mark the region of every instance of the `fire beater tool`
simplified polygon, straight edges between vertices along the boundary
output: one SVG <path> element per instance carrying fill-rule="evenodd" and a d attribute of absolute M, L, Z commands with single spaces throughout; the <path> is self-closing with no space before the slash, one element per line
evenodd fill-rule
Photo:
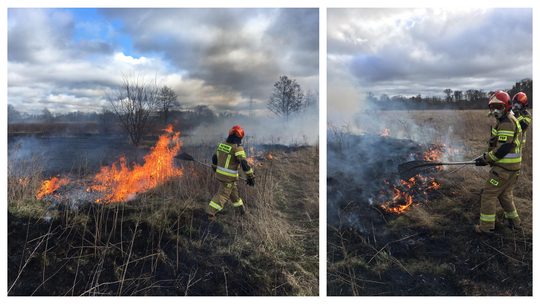
<path fill-rule="evenodd" d="M 469 162 L 446 162 L 448 163 L 426 161 L 416 160 L 417 161 L 412 161 L 404 163 L 398 165 L 398 172 L 401 179 L 406 181 L 423 171 L 434 168 L 438 166 L 445 165 L 468 165 L 475 164 L 475 161 Z"/>
<path fill-rule="evenodd" d="M 189 161 L 193 161 L 202 165 L 212 168 L 212 166 L 208 164 L 201 162 L 195 159 L 190 155 L 185 152 L 181 152 L 181 153 L 174 157 L 183 160 Z M 245 181 L 247 180 L 247 179 L 241 176 L 239 176 L 239 178 Z"/>

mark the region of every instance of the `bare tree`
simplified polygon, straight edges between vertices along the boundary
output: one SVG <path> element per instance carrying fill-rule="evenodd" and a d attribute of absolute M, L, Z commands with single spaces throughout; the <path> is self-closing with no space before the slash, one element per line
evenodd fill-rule
<path fill-rule="evenodd" d="M 465 92 L 465 99 L 469 101 L 470 102 L 474 100 L 474 90 L 472 89 L 470 89 Z"/>
<path fill-rule="evenodd" d="M 288 121 L 290 117 L 301 110 L 304 100 L 304 94 L 299 84 L 294 80 L 289 79 L 287 76 L 280 76 L 280 80 L 275 83 L 272 95 L 270 97 L 267 103 L 267 108 L 277 116 L 282 119 Z"/>
<path fill-rule="evenodd" d="M 313 90 L 309 89 L 308 89 L 305 94 L 304 103 L 304 108 L 306 112 L 312 110 L 312 109 L 317 110 L 318 110 L 319 93 L 318 90 L 311 91 Z"/>
<path fill-rule="evenodd" d="M 116 114 L 113 112 L 107 107 L 103 107 L 99 114 L 98 113 L 99 128 L 101 133 L 109 133 L 114 125 L 116 121 Z"/>
<path fill-rule="evenodd" d="M 447 95 L 446 100 L 447 102 L 451 102 L 452 100 L 452 95 L 451 95 L 453 91 L 450 89 L 445 89 L 443 92 Z"/>
<path fill-rule="evenodd" d="M 20 112 L 15 109 L 15 108 L 12 104 L 8 104 L 8 124 L 13 123 L 21 119 L 21 115 Z"/>
<path fill-rule="evenodd" d="M 372 92 L 367 92 L 365 100 L 368 103 L 377 102 L 379 101 Z"/>
<path fill-rule="evenodd" d="M 41 112 L 42 112 L 42 120 L 46 123 L 53 123 L 55 119 L 54 115 L 53 115 L 47 107 L 46 107 L 44 108 L 43 108 Z"/>
<path fill-rule="evenodd" d="M 456 102 L 462 100 L 463 98 L 463 92 L 458 90 L 454 91 L 454 99 Z"/>
<path fill-rule="evenodd" d="M 122 129 L 128 136 L 135 147 L 136 160 L 138 163 L 138 148 L 142 139 L 151 129 L 156 118 L 159 108 L 158 98 L 159 94 L 159 89 L 155 82 L 146 82 L 142 76 L 127 75 L 122 75 L 122 80 L 117 90 L 111 93 L 106 93 L 111 105 L 111 109 L 116 115 Z"/>
<path fill-rule="evenodd" d="M 198 120 L 201 121 L 213 121 L 215 118 L 215 114 L 212 110 L 208 105 L 197 105 L 194 109 L 195 114 Z"/>
<path fill-rule="evenodd" d="M 167 86 L 164 86 L 159 89 L 158 100 L 159 108 L 159 113 L 162 120 L 167 125 L 169 115 L 169 111 L 180 106 L 179 102 L 177 100 L 178 96 L 173 89 Z"/>
<path fill-rule="evenodd" d="M 380 100 L 381 102 L 385 102 L 385 103 L 389 101 L 390 101 L 390 97 L 386 94 L 385 93 L 381 94 L 379 101 Z"/>

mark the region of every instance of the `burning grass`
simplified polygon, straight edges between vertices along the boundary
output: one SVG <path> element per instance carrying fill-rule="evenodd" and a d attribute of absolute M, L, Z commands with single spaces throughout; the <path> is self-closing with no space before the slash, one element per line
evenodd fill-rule
<path fill-rule="evenodd" d="M 96 204 L 97 198 L 106 199 L 107 189 L 92 189 L 90 185 L 104 185 L 96 182 L 99 173 L 67 178 L 70 183 L 59 186 L 55 192 L 43 196 L 41 201 L 34 199 L 41 185 L 37 184 L 26 198 L 29 202 L 41 204 L 39 215 L 25 216 L 16 212 L 29 203 L 9 201 L 8 295 L 297 295 L 318 295 L 318 151 L 317 147 L 302 147 L 285 152 L 277 150 L 253 151 L 260 166 L 255 167 L 256 187 L 249 187 L 240 181 L 239 188 L 240 194 L 251 214 L 242 219 L 230 203 L 218 216 L 218 222 L 210 224 L 204 221 L 204 209 L 218 187 L 211 169 L 192 163 L 176 163 L 182 174 L 153 173 L 138 181 L 161 181 L 160 183 L 123 193 L 136 193 L 131 200 L 126 196 Z M 181 146 L 184 150 L 199 160 L 208 163 L 214 145 Z M 57 201 L 56 207 L 50 209 L 50 221 L 43 220 L 47 200 Z M 168 158 L 152 158 L 158 166 L 169 162 Z M 69 194 L 79 203 L 76 209 L 65 198 Z M 107 167 L 109 174 L 114 168 L 122 173 L 122 163 Z M 171 136 L 166 140 L 168 149 L 176 149 Z M 138 172 L 135 166 L 129 168 L 132 175 Z"/>
<path fill-rule="evenodd" d="M 172 124 L 163 130 L 167 133 L 158 137 L 159 139 L 155 146 L 150 149 L 150 153 L 144 157 L 144 165 L 133 164 L 131 168 L 127 163 L 125 157 L 120 157 L 119 161 L 110 166 L 105 166 L 101 168 L 99 173 L 90 178 L 87 182 L 78 181 L 78 185 L 70 187 L 72 190 L 62 197 L 55 193 L 60 187 L 68 185 L 72 183 L 71 179 L 67 177 L 60 178 L 56 177 L 43 181 L 39 191 L 36 196 L 38 200 L 47 198 L 51 200 L 53 196 L 61 201 L 70 199 L 74 191 L 77 192 L 77 199 L 81 196 L 79 193 L 83 187 L 88 192 L 92 192 L 96 191 L 94 203 L 99 203 L 122 202 L 131 200 L 139 193 L 145 192 L 164 183 L 168 180 L 181 177 L 184 173 L 174 165 L 174 158 L 178 153 L 182 144 L 179 138 L 181 133 L 173 133 L 172 128 Z"/>
<path fill-rule="evenodd" d="M 527 134 L 528 142 L 524 154 L 522 172 L 514 191 L 516 207 L 524 223 L 524 231 L 508 229 L 503 222 L 505 216 L 499 206 L 497 214 L 496 236 L 489 238 L 478 237 L 471 228 L 479 221 L 480 193 L 489 169 L 469 166 L 449 175 L 455 167 L 444 167 L 419 175 L 415 179 L 426 179 L 423 190 L 433 185 L 427 196 L 418 190 L 414 199 L 402 194 L 408 188 L 403 181 L 387 180 L 381 182 L 381 175 L 388 174 L 385 164 L 395 167 L 403 161 L 421 158 L 419 153 L 406 160 L 402 149 L 408 145 L 404 138 L 415 140 L 430 138 L 432 144 L 442 142 L 448 145 L 438 157 L 445 161 L 469 161 L 485 151 L 490 127 L 494 122 L 485 117 L 486 111 L 389 111 L 377 116 L 381 124 L 360 125 L 361 132 L 354 131 L 357 135 L 378 137 L 379 143 L 387 143 L 389 149 L 380 148 L 367 166 L 376 168 L 363 175 L 351 162 L 351 152 L 358 148 L 350 140 L 352 127 L 341 129 L 329 139 L 337 152 L 335 158 L 344 164 L 333 171 L 329 168 L 328 189 L 329 224 L 328 229 L 328 295 L 532 295 L 532 146 L 532 129 Z M 403 213 L 398 210 L 384 210 L 384 201 L 369 196 L 373 189 L 386 189 L 385 195 L 394 194 L 399 206 L 405 206 L 407 201 L 413 201 Z M 330 174 L 351 167 L 347 174 Z M 385 141 L 390 137 L 399 144 L 393 145 Z M 401 151 L 397 154 L 386 154 L 394 150 Z"/>
<path fill-rule="evenodd" d="M 407 139 L 398 139 L 390 137 L 386 134 L 365 134 L 359 135 L 349 134 L 346 140 L 347 151 L 340 151 L 339 145 L 330 142 L 328 146 L 332 158 L 340 159 L 340 164 L 329 164 L 329 178 L 340 176 L 339 179 L 347 178 L 357 183 L 363 184 L 361 196 L 358 200 L 363 200 L 387 212 L 399 214 L 405 212 L 414 205 L 427 204 L 435 194 L 440 185 L 433 177 L 429 177 L 424 174 L 413 177 L 408 180 L 400 180 L 396 171 L 397 164 L 415 159 L 439 162 L 444 155 L 458 151 L 447 147 L 444 143 L 420 143 Z M 441 171 L 441 167 L 436 167 L 431 173 Z"/>

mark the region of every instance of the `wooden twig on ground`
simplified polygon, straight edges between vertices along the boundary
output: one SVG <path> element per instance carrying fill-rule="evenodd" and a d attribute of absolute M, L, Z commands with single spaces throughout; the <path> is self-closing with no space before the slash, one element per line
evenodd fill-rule
<path fill-rule="evenodd" d="M 481 263 L 470 269 L 471 271 L 475 269 L 481 265 L 482 265 L 490 260 L 497 255 L 494 255 L 487 260 Z"/>
<path fill-rule="evenodd" d="M 388 223 L 385 218 L 383 214 L 380 210 L 376 208 L 372 205 L 372 208 L 378 211 L 381 215 L 386 224 L 388 224 Z"/>

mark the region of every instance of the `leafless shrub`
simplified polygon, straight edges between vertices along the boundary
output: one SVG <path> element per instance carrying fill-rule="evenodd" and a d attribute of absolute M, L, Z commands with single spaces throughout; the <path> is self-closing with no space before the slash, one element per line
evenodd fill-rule
<path fill-rule="evenodd" d="M 138 149 L 142 139 L 152 128 L 159 109 L 159 86 L 154 82 L 145 80 L 143 76 L 131 74 L 122 76 L 121 82 L 117 90 L 113 92 L 105 92 L 111 105 L 112 110 L 116 115 L 122 129 L 130 139 L 135 149 L 137 162 L 138 160 Z"/>

